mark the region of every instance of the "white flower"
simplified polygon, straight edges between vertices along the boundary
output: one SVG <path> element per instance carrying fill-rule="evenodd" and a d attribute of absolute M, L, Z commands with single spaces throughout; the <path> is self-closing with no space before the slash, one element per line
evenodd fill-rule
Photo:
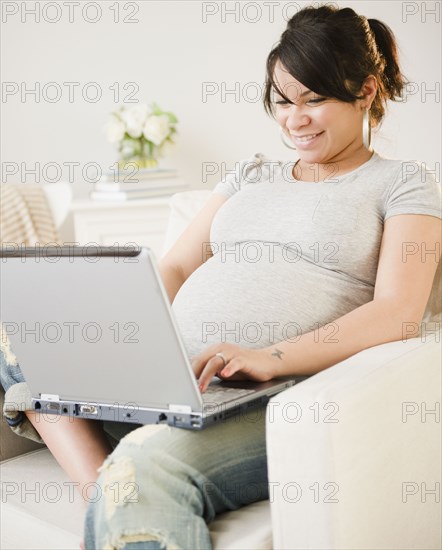
<path fill-rule="evenodd" d="M 112 143 L 120 142 L 123 138 L 125 133 L 125 124 L 114 114 L 112 114 L 110 119 L 106 127 L 107 139 Z"/>
<path fill-rule="evenodd" d="M 134 138 L 140 138 L 143 132 L 143 128 L 150 113 L 149 107 L 145 104 L 138 104 L 126 109 L 121 110 L 121 117 L 126 125 L 126 130 L 129 135 Z"/>
<path fill-rule="evenodd" d="M 143 131 L 144 137 L 148 140 L 152 142 L 156 145 L 160 145 L 169 134 L 170 128 L 169 119 L 167 115 L 153 115 L 148 118 L 144 126 Z"/>

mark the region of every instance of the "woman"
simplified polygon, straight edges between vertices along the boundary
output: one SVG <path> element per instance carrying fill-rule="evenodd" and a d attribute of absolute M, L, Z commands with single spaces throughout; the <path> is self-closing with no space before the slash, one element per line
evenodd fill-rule
<path fill-rule="evenodd" d="M 370 148 L 370 129 L 381 124 L 387 99 L 399 99 L 405 83 L 398 64 L 394 35 L 386 25 L 357 15 L 353 10 L 324 6 L 304 8 L 292 17 L 279 43 L 267 57 L 265 109 L 275 116 L 288 146 L 299 153 L 297 164 L 274 163 L 260 154 L 241 162 L 236 173 L 220 182 L 199 214 L 160 263 L 161 274 L 202 392 L 215 374 L 224 379 L 246 378 L 265 380 L 284 375 L 312 375 L 368 347 L 402 338 L 402 322 L 420 323 L 431 291 L 437 264 L 421 261 L 417 254 L 402 260 L 403 242 L 424 242 L 432 250 L 440 238 L 440 190 L 431 175 L 418 163 L 412 163 L 414 175 L 406 177 L 408 163 L 383 158 Z M 65 423 L 37 428 L 73 479 L 90 480 L 101 463 L 99 479 L 104 498 L 89 504 L 86 517 L 85 548 L 159 549 L 163 548 L 211 548 L 207 525 L 217 514 L 268 497 L 265 440 L 265 410 L 252 421 L 240 416 L 199 433 L 162 426 L 145 426 L 128 433 L 110 455 L 106 438 L 97 439 L 97 424 Z M 78 437 L 84 442 L 77 466 L 70 464 L 69 454 L 74 447 L 78 457 Z M 259 260 L 251 259 L 246 248 L 250 241 L 260 248 Z M 212 242 L 212 254 L 204 255 L 203 243 Z M 53 439 L 64 432 L 64 449 Z M 253 494 L 243 489 L 253 483 Z"/>
<path fill-rule="evenodd" d="M 210 200 L 162 262 L 164 281 L 203 392 L 215 374 L 227 379 L 238 377 L 267 380 L 277 376 L 314 374 L 366 348 L 401 338 L 403 321 L 421 321 L 435 275 L 436 263 L 422 263 L 418 257 L 402 262 L 402 242 L 425 242 L 431 250 L 440 237 L 440 190 L 421 166 L 414 177 L 404 178 L 404 162 L 380 158 L 369 146 L 369 127 L 381 123 L 386 99 L 400 98 L 404 83 L 398 64 L 394 36 L 388 27 L 376 20 L 368 21 L 351 10 L 326 7 L 303 9 L 290 20 L 279 44 L 268 56 L 265 106 L 276 118 L 290 147 L 296 148 L 300 158 L 291 171 L 258 155 L 241 163 L 238 173 L 217 184 Z M 217 514 L 249 503 L 247 495 L 256 500 L 267 498 L 264 414 L 253 423 L 241 417 L 198 434 L 164 427 L 142 427 L 127 435 L 102 466 L 99 481 L 106 497 L 88 507 L 86 526 L 86 548 L 211 548 L 207 525 Z M 248 242 L 263 244 L 259 261 L 249 261 L 244 249 Z M 274 334 L 261 330 L 258 338 L 245 337 L 243 328 L 252 324 L 256 327 L 273 326 Z M 203 263 L 202 244 L 210 241 L 215 253 Z M 299 261 L 289 261 L 280 243 L 292 243 L 285 250 L 298 253 Z M 301 329 L 302 334 L 282 334 L 290 322 Z M 123 487 L 136 483 L 138 493 L 131 499 Z M 118 499 L 111 498 L 110 486 L 116 482 L 121 491 Z M 219 327 L 210 341 L 203 327 Z M 269 243 L 277 243 L 272 257 L 264 255 Z M 261 488 L 252 495 L 243 489 L 252 483 Z M 231 330 L 239 322 L 239 331 Z"/>

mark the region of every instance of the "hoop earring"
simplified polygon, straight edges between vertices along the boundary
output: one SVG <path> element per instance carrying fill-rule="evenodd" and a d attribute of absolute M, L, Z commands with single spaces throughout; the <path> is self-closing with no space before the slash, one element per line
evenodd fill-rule
<path fill-rule="evenodd" d="M 370 116 L 369 109 L 364 109 L 363 120 L 362 130 L 363 138 L 363 145 L 368 149 L 370 149 L 371 139 L 371 131 Z"/>
<path fill-rule="evenodd" d="M 296 150 L 296 147 L 293 146 L 288 144 L 288 143 L 285 139 L 285 134 L 282 128 L 280 128 L 280 136 L 281 140 L 286 147 L 292 150 Z"/>

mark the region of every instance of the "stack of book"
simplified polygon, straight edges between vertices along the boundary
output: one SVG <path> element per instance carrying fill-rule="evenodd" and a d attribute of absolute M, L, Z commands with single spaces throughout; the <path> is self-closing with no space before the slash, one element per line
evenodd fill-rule
<path fill-rule="evenodd" d="M 187 186 L 182 180 L 178 179 L 175 169 L 164 169 L 158 168 L 137 170 L 133 170 L 114 172 L 108 172 L 103 174 L 99 181 L 94 184 L 94 188 L 90 195 L 91 200 L 116 201 L 121 201 L 139 199 L 172 194 L 183 190 Z"/>

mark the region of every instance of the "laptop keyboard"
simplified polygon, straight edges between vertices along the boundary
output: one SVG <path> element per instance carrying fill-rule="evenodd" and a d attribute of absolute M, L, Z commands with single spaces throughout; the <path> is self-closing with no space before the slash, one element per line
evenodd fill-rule
<path fill-rule="evenodd" d="M 234 400 L 256 392 L 252 389 L 244 389 L 224 387 L 219 387 L 218 385 L 210 386 L 206 390 L 202 395 L 203 402 L 216 403 L 222 403 Z"/>

